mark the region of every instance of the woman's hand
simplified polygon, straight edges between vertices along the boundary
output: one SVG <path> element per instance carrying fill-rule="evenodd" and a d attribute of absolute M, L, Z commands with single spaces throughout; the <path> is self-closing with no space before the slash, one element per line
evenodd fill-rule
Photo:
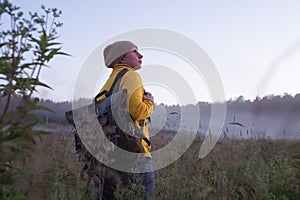
<path fill-rule="evenodd" d="M 154 98 L 152 94 L 148 92 L 145 92 L 144 97 L 143 95 L 143 100 L 150 100 L 150 101 L 154 102 Z"/>

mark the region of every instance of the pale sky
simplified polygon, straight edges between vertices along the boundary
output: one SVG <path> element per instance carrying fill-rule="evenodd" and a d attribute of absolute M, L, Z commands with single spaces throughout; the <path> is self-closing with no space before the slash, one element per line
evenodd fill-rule
<path fill-rule="evenodd" d="M 195 41 L 207 54 L 215 65 L 223 84 L 226 99 L 235 98 L 242 95 L 247 99 L 254 99 L 257 95 L 262 96 L 273 94 L 278 95 L 286 93 L 294 95 L 300 92 L 300 1 L 296 0 L 262 0 L 242 1 L 238 0 L 218 1 L 214 0 L 210 1 L 176 1 L 106 1 L 94 0 L 84 1 L 74 0 L 70 1 L 52 0 L 19 1 L 15 0 L 13 2 L 25 10 L 40 11 L 40 5 L 43 4 L 47 7 L 56 7 L 64 12 L 60 20 L 65 25 L 59 31 L 59 40 L 63 45 L 63 50 L 74 56 L 70 57 L 58 56 L 50 64 L 51 68 L 42 71 L 42 80 L 50 85 L 54 90 L 41 90 L 39 95 L 43 98 L 51 99 L 55 101 L 71 100 L 73 96 L 74 85 L 80 69 L 90 54 L 100 45 L 114 36 L 127 31 L 151 27 L 175 31 Z M 174 68 L 181 68 L 181 74 L 189 79 L 188 71 L 184 71 L 185 67 L 178 59 L 160 52 L 150 52 L 144 51 L 144 63 L 147 64 L 147 59 L 153 63 L 174 66 Z M 158 103 L 176 103 L 174 98 L 162 95 L 165 91 L 157 85 L 147 87 L 157 98 Z M 204 86 L 195 85 L 191 82 L 195 90 L 197 101 L 209 101 L 209 95 Z M 101 88 L 101 80 L 98 86 L 91 87 Z M 100 63 L 99 67 L 105 66 Z"/>

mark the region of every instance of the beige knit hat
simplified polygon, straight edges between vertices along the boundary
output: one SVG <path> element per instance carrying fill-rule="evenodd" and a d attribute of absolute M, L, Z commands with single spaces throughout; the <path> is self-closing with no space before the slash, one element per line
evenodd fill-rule
<path fill-rule="evenodd" d="M 136 45 L 129 41 L 117 41 L 105 47 L 104 51 L 103 52 L 105 65 L 108 67 L 112 67 L 114 66 L 110 66 L 116 59 L 125 54 L 131 51 L 134 47 L 137 48 L 137 46 Z"/>

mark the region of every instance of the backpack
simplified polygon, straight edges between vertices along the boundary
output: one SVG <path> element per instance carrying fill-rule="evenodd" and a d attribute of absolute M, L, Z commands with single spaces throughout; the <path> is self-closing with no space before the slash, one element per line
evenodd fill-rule
<path fill-rule="evenodd" d="M 99 124 L 99 129 L 101 125 L 102 130 L 111 143 L 127 151 L 138 153 L 145 153 L 144 149 L 142 145 L 142 139 L 149 145 L 151 145 L 150 141 L 142 134 L 142 128 L 137 127 L 132 119 L 126 121 L 126 123 L 117 123 L 116 117 L 122 120 L 124 116 L 131 117 L 127 109 L 126 102 L 127 92 L 126 90 L 122 90 L 114 92 L 114 88 L 119 85 L 120 80 L 124 74 L 129 70 L 124 69 L 118 73 L 109 91 L 104 91 L 98 94 L 94 99 L 94 103 L 84 107 L 84 109 L 96 114 Z M 76 125 L 74 121 L 74 114 L 78 113 L 80 114 L 82 108 L 77 108 L 79 109 L 67 111 L 65 114 L 67 121 L 73 126 L 74 130 L 73 129 L 75 144 L 75 150 L 79 161 L 84 162 L 84 165 L 80 173 L 81 177 L 87 179 L 87 188 L 92 179 L 94 179 L 100 183 L 106 179 L 113 179 L 114 182 L 120 183 L 120 178 L 115 170 L 104 165 L 93 156 L 86 148 L 78 134 Z M 105 94 L 105 98 L 99 101 L 96 100 Z M 126 125 L 126 127 L 120 127 L 120 124 Z M 115 149 L 110 147 L 109 151 L 113 151 Z"/>

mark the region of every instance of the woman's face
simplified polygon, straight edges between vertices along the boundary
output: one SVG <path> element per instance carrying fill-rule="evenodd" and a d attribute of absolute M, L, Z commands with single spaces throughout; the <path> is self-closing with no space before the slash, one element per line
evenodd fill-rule
<path fill-rule="evenodd" d="M 129 65 L 136 70 L 141 68 L 142 61 L 142 57 L 144 57 L 138 52 L 137 48 L 134 47 L 130 52 L 126 53 L 122 60 L 123 65 L 124 64 L 128 64 Z"/>

